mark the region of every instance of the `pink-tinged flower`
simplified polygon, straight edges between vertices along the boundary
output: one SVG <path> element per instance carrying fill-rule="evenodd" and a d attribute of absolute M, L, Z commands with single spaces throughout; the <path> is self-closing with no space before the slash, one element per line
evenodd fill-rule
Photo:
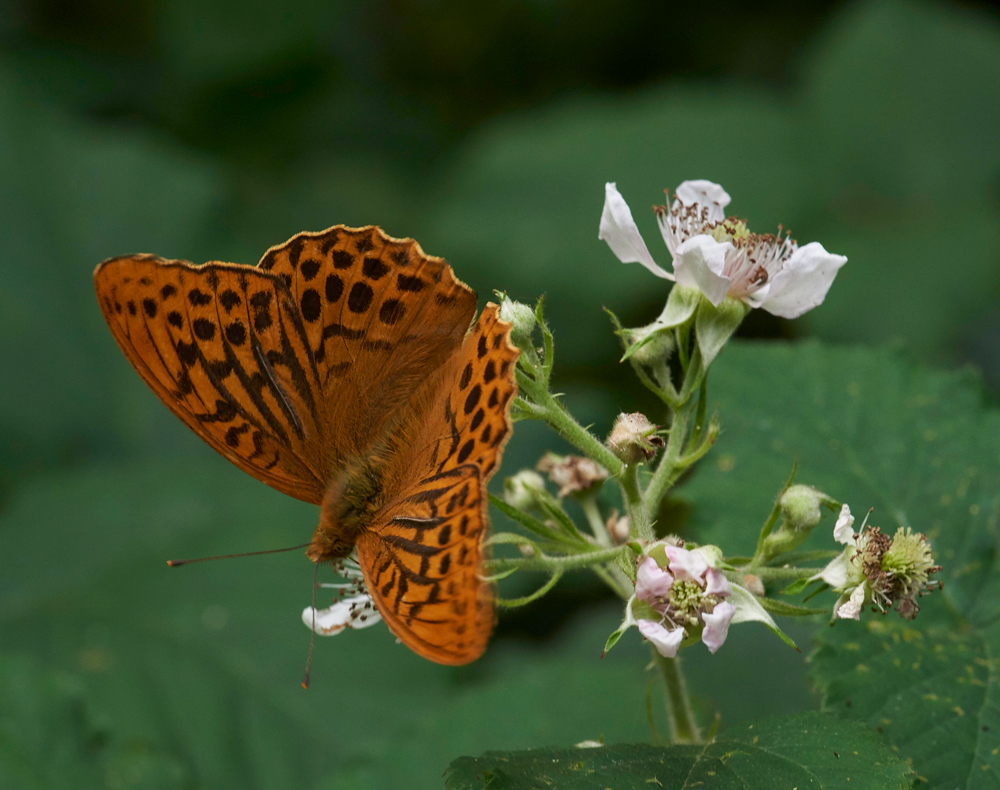
<path fill-rule="evenodd" d="M 732 595 L 732 587 L 722 573 L 710 565 L 703 550 L 690 551 L 676 546 L 664 545 L 669 567 L 663 570 L 653 557 L 646 557 L 637 569 L 636 597 L 648 605 L 660 616 L 659 621 L 647 618 L 638 620 L 639 630 L 663 656 L 673 657 L 684 639 L 699 634 L 712 654 L 724 643 L 736 608 L 725 599 Z"/>
<path fill-rule="evenodd" d="M 652 643 L 659 653 L 665 657 L 674 658 L 685 635 L 685 630 L 681 627 L 676 627 L 672 629 L 668 629 L 661 623 L 649 620 L 641 619 L 638 622 L 638 629 L 643 636 Z"/>
<path fill-rule="evenodd" d="M 707 562 L 701 553 L 689 551 L 681 547 L 666 545 L 664 549 L 669 561 L 669 568 L 676 578 L 696 582 L 703 578 L 709 567 Z"/>
<path fill-rule="evenodd" d="M 671 574 L 661 569 L 654 558 L 648 556 L 639 566 L 637 570 L 637 576 L 635 588 L 636 594 L 640 599 L 651 602 L 659 598 L 664 598 L 668 595 L 673 582 Z"/>
<path fill-rule="evenodd" d="M 713 655 L 726 640 L 730 624 L 736 611 L 735 606 L 726 600 L 716 606 L 712 612 L 707 612 L 702 615 L 705 624 L 705 628 L 702 635 L 702 640 Z"/>
<path fill-rule="evenodd" d="M 795 318 L 822 303 L 839 269 L 847 261 L 846 257 L 829 253 L 816 241 L 801 247 L 782 229 L 777 235 L 751 233 L 743 220 L 724 216 L 730 197 L 720 186 L 708 181 L 683 181 L 669 205 L 655 208 L 661 233 L 673 260 L 673 274 L 662 269 L 651 256 L 632 217 L 631 211 L 613 182 L 606 184 L 606 198 L 598 235 L 622 262 L 640 262 L 656 276 L 676 281 L 679 285 L 698 290 L 716 307 L 728 296 L 785 318 Z"/>

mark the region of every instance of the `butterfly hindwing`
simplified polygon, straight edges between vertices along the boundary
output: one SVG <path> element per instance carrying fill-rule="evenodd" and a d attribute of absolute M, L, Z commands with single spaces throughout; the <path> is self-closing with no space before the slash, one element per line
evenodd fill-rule
<path fill-rule="evenodd" d="M 499 320 L 497 307 L 489 304 L 449 364 L 412 439 L 405 465 L 400 471 L 401 489 L 358 538 L 358 557 L 370 592 L 392 632 L 419 655 L 442 664 L 465 664 L 481 656 L 494 625 L 491 586 L 481 578 L 487 533 L 486 484 L 498 464 L 510 427 L 509 404 L 516 391 L 513 368 L 519 353 L 509 339 L 510 325 Z"/>
<path fill-rule="evenodd" d="M 325 487 L 322 441 L 322 405 L 318 400 L 318 374 L 310 356 L 304 328 L 283 281 L 249 267 L 214 263 L 199 267 L 180 261 L 168 261 L 147 254 L 111 259 L 99 265 L 94 275 L 99 304 L 117 342 L 142 378 L 174 413 L 211 446 L 243 470 L 284 493 L 309 502 L 320 503 Z"/>
<path fill-rule="evenodd" d="M 412 239 L 394 239 L 375 226 L 350 228 L 340 225 L 318 233 L 302 233 L 266 252 L 257 268 L 285 280 L 293 300 L 298 307 L 320 379 L 330 435 L 341 457 L 364 453 L 428 377 L 457 351 L 476 309 L 476 293 L 457 280 L 445 260 L 427 255 Z"/>

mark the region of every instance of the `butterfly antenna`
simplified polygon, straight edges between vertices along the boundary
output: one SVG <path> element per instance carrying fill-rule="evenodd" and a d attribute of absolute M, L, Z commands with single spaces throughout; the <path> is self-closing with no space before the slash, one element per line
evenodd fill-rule
<path fill-rule="evenodd" d="M 309 649 L 305 673 L 301 684 L 304 689 L 308 690 L 310 678 L 311 663 L 315 638 L 316 612 L 316 600 L 317 578 L 319 562 L 315 562 L 314 576 L 312 588 L 312 623 Z"/>
<path fill-rule="evenodd" d="M 182 565 L 213 560 L 244 557 L 284 552 L 308 547 L 310 543 L 295 546 L 277 549 L 232 554 L 181 560 L 168 560 L 167 565 L 171 567 L 178 567 Z"/>

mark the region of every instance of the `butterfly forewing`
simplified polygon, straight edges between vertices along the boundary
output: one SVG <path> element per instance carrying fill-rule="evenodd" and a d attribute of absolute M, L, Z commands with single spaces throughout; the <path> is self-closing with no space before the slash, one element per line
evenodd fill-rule
<path fill-rule="evenodd" d="M 338 225 L 320 233 L 303 233 L 267 252 L 257 267 L 284 279 L 301 316 L 323 388 L 330 436 L 340 456 L 363 453 L 402 409 L 406 408 L 414 391 L 459 349 L 476 307 L 476 294 L 457 280 L 444 260 L 426 255 L 413 239 L 393 239 L 374 226 L 353 229 Z"/>
<path fill-rule="evenodd" d="M 130 256 L 103 262 L 94 273 L 99 304 L 118 344 L 144 380 L 176 415 L 225 457 L 245 471 L 288 495 L 317 504 L 325 490 L 319 376 L 309 354 L 306 334 L 283 281 L 248 267 L 226 264 L 208 264 L 202 267 L 148 256 Z"/>
<path fill-rule="evenodd" d="M 487 534 L 486 483 L 497 465 L 510 428 L 509 404 L 516 391 L 513 368 L 519 352 L 509 341 L 510 325 L 499 320 L 496 305 L 489 305 L 466 338 L 459 353 L 447 365 L 444 382 L 434 384 L 435 391 L 398 473 L 401 489 L 358 539 L 358 557 L 370 591 L 391 630 L 413 651 L 440 664 L 465 664 L 481 656 L 493 626 L 491 587 L 482 580 L 483 542 Z"/>

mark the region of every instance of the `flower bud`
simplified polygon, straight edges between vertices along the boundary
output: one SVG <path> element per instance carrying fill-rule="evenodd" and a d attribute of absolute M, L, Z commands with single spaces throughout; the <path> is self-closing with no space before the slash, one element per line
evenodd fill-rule
<path fill-rule="evenodd" d="M 515 475 L 504 480 L 504 492 L 503 497 L 507 504 L 522 510 L 530 510 L 536 506 L 537 492 L 545 490 L 545 479 L 535 471 L 528 469 L 523 469 Z"/>
<path fill-rule="evenodd" d="M 643 366 L 650 367 L 666 363 L 674 351 L 675 345 L 673 334 L 671 330 L 655 323 L 648 326 L 634 329 L 622 329 L 622 335 L 625 339 L 629 348 L 639 346 L 628 355 Z"/>
<path fill-rule="evenodd" d="M 762 581 L 759 576 L 752 574 L 745 574 L 742 578 L 742 586 L 748 590 L 754 595 L 760 597 L 765 595 L 766 591 Z"/>
<path fill-rule="evenodd" d="M 782 495 L 779 502 L 782 517 L 790 528 L 798 532 L 808 532 L 819 523 L 821 517 L 820 506 L 828 497 L 811 486 L 803 485 L 791 485 Z"/>
<path fill-rule="evenodd" d="M 608 477 L 608 471 L 591 459 L 573 455 L 562 457 L 550 452 L 541 458 L 536 466 L 537 471 L 548 473 L 550 480 L 559 487 L 558 496 L 562 498 L 568 495 L 585 494 L 601 486 Z"/>
<path fill-rule="evenodd" d="M 532 335 L 537 324 L 537 317 L 534 309 L 527 305 L 504 297 L 501 303 L 499 315 L 500 319 L 511 324 L 511 339 L 516 346 L 521 349 L 533 349 Z"/>
<path fill-rule="evenodd" d="M 776 529 L 764 539 L 763 556 L 765 560 L 790 551 L 796 548 L 819 522 L 821 517 L 820 505 L 834 507 L 838 504 L 826 494 L 810 486 L 804 485 L 794 485 L 787 488 L 781 496 L 778 503 L 782 520 Z"/>
<path fill-rule="evenodd" d="M 629 540 L 631 533 L 630 518 L 626 515 L 619 517 L 617 510 L 612 510 L 606 526 L 609 535 L 616 544 L 622 544 Z"/>
<path fill-rule="evenodd" d="M 662 438 L 656 435 L 658 427 L 650 422 L 642 413 L 619 414 L 607 439 L 608 448 L 624 463 L 629 465 L 651 460 L 664 443 Z"/>

